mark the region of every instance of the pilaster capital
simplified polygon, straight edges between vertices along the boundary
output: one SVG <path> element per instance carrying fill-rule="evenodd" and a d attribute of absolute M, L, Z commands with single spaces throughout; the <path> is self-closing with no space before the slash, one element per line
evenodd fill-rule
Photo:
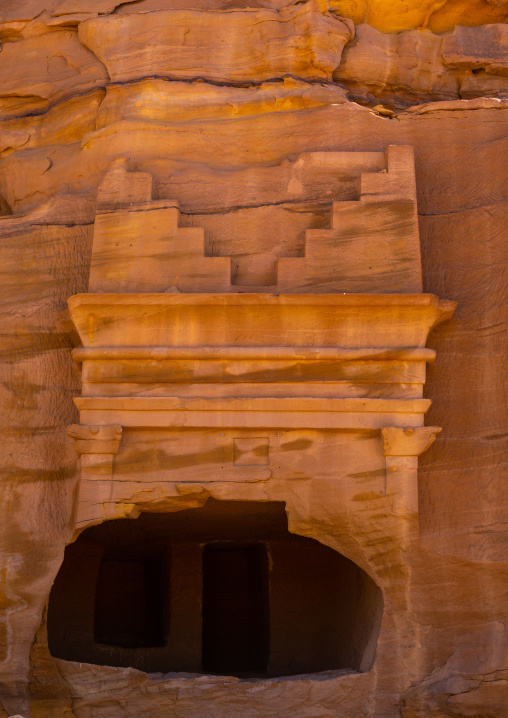
<path fill-rule="evenodd" d="M 394 427 L 385 427 L 380 430 L 383 440 L 384 457 L 401 457 L 418 456 L 428 449 L 435 440 L 437 434 L 441 432 L 441 427 L 431 426 L 425 426 L 423 427 L 408 427 L 404 428 Z"/>
<path fill-rule="evenodd" d="M 66 435 L 75 440 L 76 450 L 80 455 L 87 454 L 108 454 L 113 455 L 117 453 L 122 435 L 122 427 L 116 424 L 110 425 L 85 425 L 73 424 L 66 428 Z"/>

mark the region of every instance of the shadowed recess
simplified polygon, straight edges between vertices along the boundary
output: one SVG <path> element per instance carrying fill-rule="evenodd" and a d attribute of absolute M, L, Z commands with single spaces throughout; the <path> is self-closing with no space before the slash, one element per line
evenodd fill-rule
<path fill-rule="evenodd" d="M 312 539 L 290 534 L 283 502 L 241 502 L 208 500 L 203 507 L 172 513 L 143 513 L 139 518 L 111 521 L 88 529 L 68 548 L 50 595 L 48 618 L 49 648 L 54 657 L 74 661 L 135 668 L 148 672 L 180 671 L 260 678 L 338 670 L 365 671 L 372 666 L 382 612 L 382 592 L 364 571 L 342 555 Z"/>

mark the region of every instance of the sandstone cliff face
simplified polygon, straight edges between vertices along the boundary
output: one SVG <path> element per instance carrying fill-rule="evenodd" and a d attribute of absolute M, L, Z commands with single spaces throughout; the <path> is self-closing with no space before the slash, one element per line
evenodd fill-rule
<path fill-rule="evenodd" d="M 3 511 L 1 529 L 0 716 L 180 716 L 363 716 L 417 718 L 504 718 L 508 691 L 508 651 L 505 631 L 507 570 L 506 296 L 508 256 L 506 163 L 508 115 L 507 3 L 500 0 L 450 0 L 446 2 L 333 1 L 329 7 L 320 3 L 249 2 L 168 0 L 141 0 L 119 4 L 111 0 L 6 0 L 0 8 L 0 209 L 2 293 L 1 366 Z M 346 173 L 334 173 L 305 153 L 334 152 L 383 153 L 390 144 L 414 147 L 424 290 L 459 303 L 455 318 L 430 336 L 438 358 L 428 372 L 426 395 L 434 401 L 427 420 L 445 429 L 420 462 L 420 538 L 393 552 L 376 530 L 381 505 L 365 494 L 359 501 L 370 531 L 352 539 L 346 526 L 325 518 L 335 492 L 311 494 L 293 506 L 294 530 L 357 555 L 366 551 L 391 604 L 384 618 L 382 654 L 391 658 L 367 673 L 316 681 L 311 677 L 250 682 L 234 678 L 152 676 L 133 669 L 80 664 L 51 657 L 47 647 L 45 607 L 67 543 L 72 540 L 77 486 L 76 452 L 64 429 L 78 418 L 72 398 L 80 393 L 80 374 L 69 353 L 79 342 L 66 310 L 68 296 L 88 290 L 97 187 L 112 162 L 122 159 L 127 170 L 152 174 L 154 200 L 177 200 L 183 227 L 204 227 L 209 254 L 232 257 L 233 285 L 271 286 L 276 258 L 301 255 L 304 231 L 328 227 L 331 200 L 357 200 L 357 183 Z M 395 590 L 401 570 L 409 577 L 407 594 Z M 406 645 L 392 642 L 400 623 L 407 635 Z M 186 506 L 199 505 L 201 500 L 190 494 Z M 258 488 L 243 498 L 259 498 Z"/>

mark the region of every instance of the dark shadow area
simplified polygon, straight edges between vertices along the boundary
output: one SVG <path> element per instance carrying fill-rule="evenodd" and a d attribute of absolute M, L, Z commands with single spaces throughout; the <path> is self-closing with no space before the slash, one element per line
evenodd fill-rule
<path fill-rule="evenodd" d="M 161 556 L 150 556 L 134 559 L 117 552 L 113 557 L 106 554 L 101 561 L 96 584 L 94 624 L 94 642 L 103 644 L 133 648 L 165 645 L 166 639 L 164 627 L 164 618 L 167 599 L 165 588 L 165 571 Z"/>
<path fill-rule="evenodd" d="M 268 669 L 269 657 L 269 591 L 267 550 L 264 545 L 242 547 L 233 542 L 226 544 L 209 544 L 204 547 L 203 558 L 203 640 L 202 644 L 203 668 L 206 672 L 223 674 L 252 672 L 263 673 Z"/>
<path fill-rule="evenodd" d="M 9 216 L 13 214 L 12 210 L 10 206 L 2 195 L 0 195 L 0 216 Z"/>
<path fill-rule="evenodd" d="M 84 531 L 75 543 L 68 546 L 50 595 L 48 613 L 48 638 L 51 655 L 62 659 L 114 666 L 129 666 L 148 672 L 182 671 L 257 677 L 282 676 L 341 669 L 368 670 L 373 662 L 382 613 L 382 594 L 370 577 L 352 561 L 312 539 L 289 534 L 283 502 L 237 502 L 208 500 L 204 507 L 167 514 L 143 513 L 138 519 L 110 521 Z"/>

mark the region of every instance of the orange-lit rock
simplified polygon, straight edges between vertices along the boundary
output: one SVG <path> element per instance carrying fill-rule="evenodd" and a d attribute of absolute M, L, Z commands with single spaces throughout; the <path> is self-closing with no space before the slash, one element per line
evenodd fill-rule
<path fill-rule="evenodd" d="M 332 0 L 331 7 L 335 8 L 346 17 L 353 19 L 356 24 L 367 23 L 384 33 L 393 33 L 417 28 L 428 27 L 434 32 L 441 33 L 452 30 L 456 25 L 471 26 L 483 25 L 494 22 L 504 22 L 508 14 L 505 0 L 422 0 L 373 0 Z"/>
<path fill-rule="evenodd" d="M 194 119 L 235 119 L 263 114 L 282 113 L 321 107 L 331 104 L 339 104 L 346 101 L 346 92 L 334 84 L 324 85 L 304 82 L 285 77 L 283 82 L 267 82 L 248 88 L 242 87 L 220 86 L 199 81 L 183 82 L 158 79 L 144 79 L 138 82 L 114 85 L 110 87 L 97 115 L 97 130 L 118 122 L 141 122 L 152 123 L 183 122 Z"/>

